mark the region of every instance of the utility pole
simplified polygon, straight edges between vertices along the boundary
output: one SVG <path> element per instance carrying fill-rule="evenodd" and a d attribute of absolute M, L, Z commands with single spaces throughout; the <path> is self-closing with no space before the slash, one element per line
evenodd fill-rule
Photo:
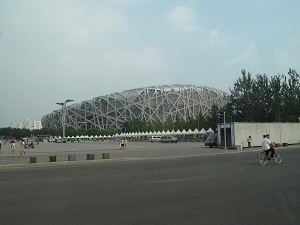
<path fill-rule="evenodd" d="M 226 151 L 227 150 L 226 139 L 226 118 L 225 111 L 223 112 L 224 120 L 224 150 Z"/>
<path fill-rule="evenodd" d="M 66 112 L 66 104 L 69 102 L 75 101 L 74 100 L 68 99 L 63 102 L 59 102 L 55 104 L 57 104 L 61 106 L 62 106 L 62 120 L 63 136 L 63 142 L 65 142 L 65 128 Z"/>

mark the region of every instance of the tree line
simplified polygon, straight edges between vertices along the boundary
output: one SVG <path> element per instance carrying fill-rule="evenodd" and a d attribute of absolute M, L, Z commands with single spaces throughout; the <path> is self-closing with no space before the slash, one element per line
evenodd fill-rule
<path fill-rule="evenodd" d="M 205 128 L 206 130 L 210 127 L 215 127 L 215 118 L 205 117 L 199 114 L 196 118 L 188 118 L 186 121 L 176 116 L 176 121 L 173 122 L 169 117 L 165 123 L 157 122 L 152 123 L 135 119 L 130 121 L 126 121 L 123 125 L 121 129 L 117 129 L 112 128 L 104 130 L 100 130 L 95 128 L 86 129 L 80 128 L 81 129 L 69 128 L 65 128 L 65 133 L 66 137 L 86 135 L 91 136 L 100 135 L 104 136 L 113 135 L 117 133 L 122 133 L 160 131 L 167 130 L 171 131 L 174 129 L 176 132 L 178 129 L 182 131 L 183 129 L 188 130 L 188 129 Z M 0 128 L 0 138 L 13 138 L 20 139 L 26 137 L 30 137 L 39 135 L 52 136 L 62 136 L 62 129 L 48 128 L 43 128 L 39 130 L 32 130 L 7 127 L 5 128 Z"/>
<path fill-rule="evenodd" d="M 264 75 L 259 74 L 254 78 L 244 70 L 242 70 L 242 76 L 234 83 L 234 87 L 230 91 L 230 95 L 224 109 L 229 115 L 231 115 L 234 121 L 245 122 L 299 122 L 300 114 L 300 78 L 298 73 L 294 70 L 290 69 L 287 75 L 278 74 L 269 78 L 267 75 L 263 74 Z"/>
<path fill-rule="evenodd" d="M 144 132 L 168 130 L 171 131 L 194 129 L 216 129 L 216 124 L 224 121 L 223 114 L 225 112 L 226 118 L 226 122 L 232 121 L 237 122 L 299 122 L 300 116 L 300 78 L 296 70 L 290 69 L 287 75 L 280 74 L 269 77 L 265 74 L 257 74 L 254 78 L 251 73 L 244 70 L 241 71 L 241 75 L 230 89 L 230 94 L 227 99 L 227 103 L 221 109 L 216 105 L 212 105 L 209 115 L 198 114 L 195 118 L 189 117 L 185 120 L 177 116 L 174 121 L 168 117 L 164 123 L 158 121 L 156 122 L 141 121 L 137 119 L 131 121 L 127 121 L 123 124 L 121 129 L 116 129 L 112 128 L 105 130 L 100 130 L 95 128 L 87 129 L 82 129 L 66 128 L 65 132 L 66 136 L 97 135 L 113 135 L 117 133 Z M 58 136 L 62 136 L 62 129 L 44 128 L 37 130 L 22 129 L 8 127 L 4 128 L 0 128 L 0 137 L 15 138 L 19 139 L 23 137 L 27 137 L 41 135 Z"/>

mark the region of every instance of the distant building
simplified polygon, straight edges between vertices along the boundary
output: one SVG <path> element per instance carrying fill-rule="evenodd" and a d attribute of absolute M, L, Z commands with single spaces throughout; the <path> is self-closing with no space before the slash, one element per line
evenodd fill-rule
<path fill-rule="evenodd" d="M 33 121 L 32 123 L 32 120 L 28 118 L 27 118 L 25 119 L 24 119 L 23 123 L 18 123 L 17 128 L 22 129 L 30 129 L 28 130 L 42 129 L 42 125 L 41 121 Z"/>
<path fill-rule="evenodd" d="M 33 129 L 36 130 L 42 129 L 42 125 L 41 121 L 34 121 L 33 124 Z"/>
<path fill-rule="evenodd" d="M 26 118 L 23 123 L 23 129 L 27 129 L 32 130 L 32 120 L 28 118 Z"/>

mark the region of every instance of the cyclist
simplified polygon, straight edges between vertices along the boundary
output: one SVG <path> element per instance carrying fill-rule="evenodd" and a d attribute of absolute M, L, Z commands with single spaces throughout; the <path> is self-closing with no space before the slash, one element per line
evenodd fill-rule
<path fill-rule="evenodd" d="M 269 153 L 271 150 L 271 158 L 273 158 L 274 154 L 274 145 L 270 140 L 270 135 L 268 134 L 266 134 L 262 141 L 262 150 L 266 153 L 267 157 Z M 269 161 L 269 158 L 268 159 Z"/>

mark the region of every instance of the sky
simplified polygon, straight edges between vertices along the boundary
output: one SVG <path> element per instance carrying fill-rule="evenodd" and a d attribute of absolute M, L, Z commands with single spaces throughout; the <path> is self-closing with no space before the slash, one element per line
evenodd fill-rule
<path fill-rule="evenodd" d="M 112 93 L 136 88 L 163 85 L 182 84 L 200 85 L 216 88 L 230 93 L 243 68 L 254 77 L 258 74 L 265 74 L 270 77 L 279 74 L 287 74 L 290 67 L 300 73 L 300 1 L 295 0 L 142 0 L 0 0 L 0 127 L 15 127 L 25 119 L 40 120 L 45 115 L 62 107 L 56 104 L 72 98 L 75 103 Z"/>

